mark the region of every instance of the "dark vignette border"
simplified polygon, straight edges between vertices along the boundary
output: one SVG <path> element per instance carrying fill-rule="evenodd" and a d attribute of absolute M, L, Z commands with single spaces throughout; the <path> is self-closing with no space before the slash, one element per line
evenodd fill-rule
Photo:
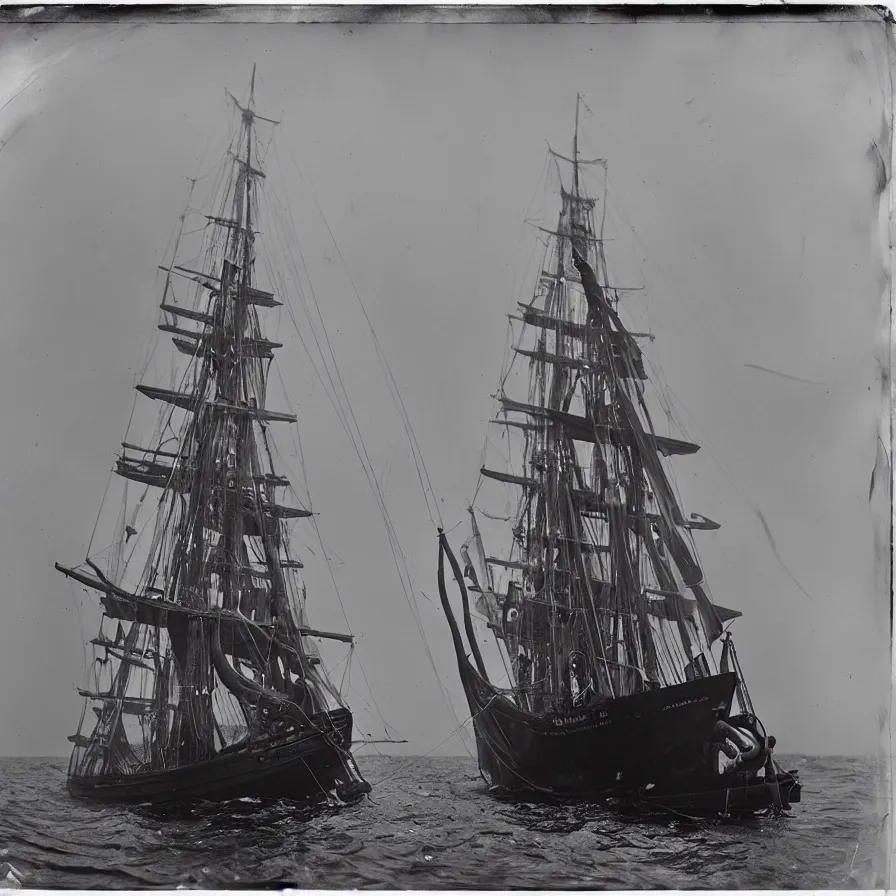
<path fill-rule="evenodd" d="M 855 6 L 814 4 L 798 5 L 733 4 L 729 5 L 639 4 L 576 5 L 568 4 L 519 6 L 507 5 L 341 5 L 216 4 L 210 5 L 148 4 L 112 4 L 31 5 L 15 4 L 0 6 L 0 24 L 217 24 L 535 24 L 550 25 L 573 24 L 617 24 L 651 22 L 723 22 L 735 20 L 749 20 L 767 22 L 894 22 L 893 12 L 884 5 Z"/>

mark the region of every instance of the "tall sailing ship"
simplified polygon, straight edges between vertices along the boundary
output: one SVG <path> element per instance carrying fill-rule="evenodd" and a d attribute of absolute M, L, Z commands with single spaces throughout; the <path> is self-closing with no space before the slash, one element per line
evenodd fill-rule
<path fill-rule="evenodd" d="M 277 344 L 265 337 L 261 323 L 265 311 L 283 303 L 256 282 L 259 170 L 256 122 L 276 123 L 254 111 L 255 67 L 246 105 L 229 95 L 239 115 L 239 130 L 219 175 L 216 205 L 206 217 L 199 269 L 170 264 L 166 271 L 160 328 L 187 359 L 179 389 L 137 384 L 139 394 L 162 404 L 154 437 L 139 444 L 124 441 L 114 471 L 125 483 L 116 539 L 106 557 L 89 557 L 76 568 L 56 563 L 57 570 L 99 595 L 103 623 L 93 645 L 92 684 L 80 690 L 85 702 L 69 765 L 68 790 L 74 795 L 112 801 L 158 803 L 250 797 L 356 799 L 369 790 L 351 755 L 353 716 L 323 667 L 317 638 L 351 642 L 351 636 L 312 629 L 306 617 L 302 564 L 292 551 L 287 526 L 312 513 L 285 500 L 291 484 L 275 467 L 272 427 L 296 423 L 295 415 L 266 407 L 267 375 Z M 143 494 L 129 518 L 127 483 L 138 483 Z M 151 539 L 136 559 L 134 549 L 145 529 Z"/>
<path fill-rule="evenodd" d="M 462 548 L 463 570 L 440 532 L 439 585 L 476 736 L 480 768 L 495 788 L 574 797 L 616 797 L 678 809 L 727 813 L 786 808 L 801 798 L 797 772 L 783 770 L 773 757 L 774 742 L 756 716 L 727 626 L 739 613 L 716 605 L 709 595 L 691 532 L 717 529 L 719 525 L 698 514 L 685 516 L 664 459 L 697 453 L 699 445 L 657 433 L 644 395 L 647 378 L 640 340 L 653 336 L 629 331 L 619 317 L 620 287 L 613 286 L 604 249 L 604 210 L 583 190 L 583 167 L 605 161 L 584 162 L 578 155 L 578 106 L 572 156 L 551 155 L 572 169 L 566 185 L 561 183 L 559 221 L 550 231 L 534 297 L 513 316 L 531 338 L 512 346 L 511 364 L 520 359 L 529 367 L 529 396 L 523 400 L 500 392 L 497 424 L 507 435 L 507 455 L 519 462 L 506 471 L 482 467 L 480 484 L 516 491 L 516 508 L 507 521 L 509 554 L 490 557 L 472 505 L 472 535 Z M 491 629 L 504 669 L 490 677 L 474 623 L 474 611 Z M 463 603 L 460 625 L 446 593 L 444 566 L 447 554 Z M 471 608 L 468 590 L 478 596 Z"/>

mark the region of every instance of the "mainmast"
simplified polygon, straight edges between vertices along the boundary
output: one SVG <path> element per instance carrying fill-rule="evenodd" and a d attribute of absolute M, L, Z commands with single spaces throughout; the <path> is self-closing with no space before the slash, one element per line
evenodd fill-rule
<path fill-rule="evenodd" d="M 594 227 L 595 200 L 583 190 L 581 167 L 606 164 L 579 158 L 579 111 L 581 96 L 577 100 L 571 159 L 551 151 L 556 158 L 572 164 L 572 191 L 561 186 L 561 206 L 548 267 L 542 272 L 533 302 L 522 307 L 522 321 L 535 332 L 535 347 L 514 346 L 515 353 L 530 360 L 530 389 L 527 403 L 501 395 L 502 418 L 495 421 L 523 434 L 523 468 L 518 475 L 483 468 L 483 476 L 522 487 L 511 560 L 487 559 L 490 566 L 505 569 L 510 576 L 501 625 L 493 626 L 508 648 L 518 700 L 533 711 L 559 710 L 592 698 L 619 696 L 701 675 L 707 668 L 708 643 L 720 633 L 719 612 L 702 589 L 702 573 L 679 529 L 717 528 L 717 524 L 696 515 L 686 522 L 658 455 L 694 453 L 699 446 L 655 434 L 644 396 L 645 368 L 636 337 L 625 328 L 616 310 L 622 287 L 611 284 L 603 251 L 603 234 Z M 684 596 L 690 588 L 698 607 Z"/>
<path fill-rule="evenodd" d="M 579 107 L 581 103 L 581 95 L 577 93 L 575 120 L 575 126 L 573 142 L 573 176 L 574 192 L 577 197 L 580 195 L 579 184 L 579 165 L 578 142 L 579 116 Z"/>
<path fill-rule="evenodd" d="M 173 390 L 141 383 L 137 391 L 169 406 L 160 432 L 171 428 L 171 415 L 177 408 L 187 412 L 174 450 L 163 443 L 148 449 L 127 442 L 115 468 L 120 477 L 162 489 L 146 569 L 135 591 L 108 580 L 90 559 L 91 573 L 59 566 L 67 575 L 101 592 L 106 618 L 131 622 L 126 632 L 120 621 L 114 639 L 102 633 L 94 643 L 119 663 L 108 691 L 84 691 L 85 698 L 98 702 L 98 725 L 92 737 L 73 736 L 86 751 L 80 758 L 92 768 L 123 771 L 140 761 L 159 767 L 202 759 L 239 737 L 252 738 L 325 710 L 331 697 L 340 702 L 304 637 L 323 637 L 351 643 L 351 636 L 309 629 L 304 620 L 304 594 L 293 578 L 303 564 L 291 556 L 284 526 L 290 520 L 311 516 L 310 511 L 283 503 L 276 494 L 290 484 L 274 467 L 268 433 L 270 423 L 296 423 L 295 415 L 266 409 L 266 365 L 279 345 L 263 337 L 258 310 L 282 304 L 255 283 L 257 182 L 266 176 L 259 166 L 255 134 L 257 122 L 279 123 L 256 113 L 254 65 L 245 106 L 227 92 L 240 114 L 240 129 L 229 154 L 232 176 L 225 182 L 216 214 L 207 215 L 206 262 L 197 268 L 172 264 L 166 268 L 162 331 L 171 332 L 176 349 L 190 358 L 183 388 Z M 130 711 L 140 715 L 144 750 L 135 749 L 115 720 Z M 198 297 L 193 306 L 176 301 L 172 278 L 187 281 Z"/>

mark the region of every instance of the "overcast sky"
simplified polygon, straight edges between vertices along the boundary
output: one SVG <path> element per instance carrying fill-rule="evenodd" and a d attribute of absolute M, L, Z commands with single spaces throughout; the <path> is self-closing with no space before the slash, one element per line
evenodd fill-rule
<path fill-rule="evenodd" d="M 79 716 L 84 635 L 96 634 L 96 603 L 52 570 L 52 561 L 82 561 L 133 399 L 131 388 L 156 330 L 160 283 L 156 270 L 184 204 L 188 177 L 213 172 L 234 121 L 223 88 L 244 94 L 253 62 L 259 63 L 258 108 L 279 119 L 267 188 L 292 212 L 306 267 L 414 581 L 418 610 L 434 662 L 462 720 L 467 714 L 435 585 L 436 542 L 403 429 L 384 382 L 352 283 L 357 287 L 401 391 L 448 528 L 459 522 L 474 490 L 505 344 L 508 312 L 531 295 L 539 233 L 523 223 L 526 216 L 545 226 L 546 143 L 568 151 L 577 93 L 583 94 L 582 153 L 608 159 L 611 208 L 609 267 L 646 288 L 622 312 L 657 335 L 646 354 L 674 392 L 700 454 L 681 459 L 677 479 L 687 508 L 721 522 L 721 530 L 696 536 L 716 602 L 745 612 L 733 628 L 753 700 L 782 753 L 875 752 L 888 693 L 888 594 L 868 496 L 883 406 L 877 354 L 886 339 L 882 297 L 887 285 L 878 216 L 879 152 L 890 160 L 883 112 L 890 102 L 884 27 L 865 23 L 668 22 L 588 26 L 250 25 L 5 27 L 0 35 L 0 267 L 5 281 L 0 335 L 0 490 L 0 560 L 5 616 L 0 632 L 0 755 L 62 755 Z M 287 312 L 267 313 L 267 335 L 281 342 L 277 365 L 299 417 L 307 478 L 369 687 L 356 667 L 349 696 L 360 730 L 383 736 L 370 697 L 411 753 L 462 751 L 419 631 L 407 605 L 371 491 Z M 313 535 L 297 527 L 294 544 L 307 565 L 310 620 L 324 629 L 346 626 Z M 296 473 L 299 463 L 290 437 L 277 430 L 281 452 Z M 165 363 L 150 366 L 143 381 L 169 386 Z M 352 279 L 329 238 L 324 213 Z M 111 542 L 110 530 L 97 533 L 95 546 Z"/>

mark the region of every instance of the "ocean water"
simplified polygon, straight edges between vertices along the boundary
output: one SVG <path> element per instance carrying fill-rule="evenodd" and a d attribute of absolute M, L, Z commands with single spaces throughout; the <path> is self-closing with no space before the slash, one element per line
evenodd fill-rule
<path fill-rule="evenodd" d="M 716 820 L 695 823 L 670 815 L 631 819 L 595 806 L 500 801 L 488 794 L 472 759 L 362 757 L 362 769 L 375 788 L 370 798 L 352 807 L 307 812 L 285 802 L 263 804 L 244 801 L 172 814 L 137 808 L 102 807 L 68 797 L 63 759 L 0 759 L 0 862 L 8 861 L 21 873 L 26 887 L 91 889 L 292 887 L 354 889 L 503 889 L 868 888 L 884 886 L 882 866 L 881 776 L 870 762 L 856 759 L 794 757 L 782 761 L 786 768 L 799 768 L 804 781 L 803 800 L 787 817 L 735 822 Z"/>

